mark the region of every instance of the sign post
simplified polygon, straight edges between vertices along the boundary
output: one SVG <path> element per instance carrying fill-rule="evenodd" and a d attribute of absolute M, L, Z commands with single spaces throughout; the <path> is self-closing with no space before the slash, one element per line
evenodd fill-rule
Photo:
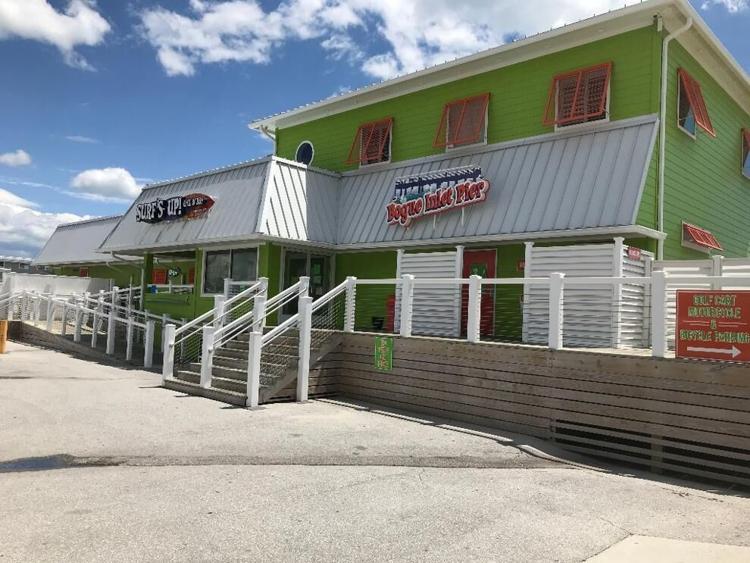
<path fill-rule="evenodd" d="M 676 352 L 677 357 L 738 361 L 750 361 L 750 291 L 710 291 L 677 290 L 677 301 Z"/>

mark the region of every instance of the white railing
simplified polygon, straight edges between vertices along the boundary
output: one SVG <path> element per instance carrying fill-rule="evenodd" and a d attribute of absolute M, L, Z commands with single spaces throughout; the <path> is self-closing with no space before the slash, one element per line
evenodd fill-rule
<path fill-rule="evenodd" d="M 165 284 L 147 284 L 147 291 L 152 294 L 192 294 L 194 290 L 194 284 L 174 284 L 169 283 Z"/>

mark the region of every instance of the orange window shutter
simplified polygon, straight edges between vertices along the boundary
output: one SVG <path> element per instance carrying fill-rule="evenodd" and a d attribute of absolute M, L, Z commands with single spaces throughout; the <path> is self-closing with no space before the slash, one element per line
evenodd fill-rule
<path fill-rule="evenodd" d="M 163 285 L 167 283 L 167 269 L 154 269 L 152 273 L 152 284 Z"/>
<path fill-rule="evenodd" d="M 360 125 L 357 130 L 346 161 L 347 164 L 368 164 L 387 161 L 389 157 L 386 153 L 388 152 L 393 121 L 391 117 L 378 121 Z"/>
<path fill-rule="evenodd" d="M 696 124 L 713 137 L 717 137 L 709 116 L 704 97 L 699 83 L 688 73 L 684 69 L 680 68 L 678 74 L 682 85 L 694 114 Z"/>
<path fill-rule="evenodd" d="M 440 121 L 433 144 L 436 147 L 457 146 L 476 143 L 482 141 L 486 120 L 486 116 L 490 93 L 484 94 L 450 102 L 444 106 Z"/>
<path fill-rule="evenodd" d="M 613 63 L 609 62 L 558 75 L 553 78 L 550 87 L 543 121 L 545 125 L 564 125 L 588 120 L 605 116 L 607 109 L 607 101 Z"/>

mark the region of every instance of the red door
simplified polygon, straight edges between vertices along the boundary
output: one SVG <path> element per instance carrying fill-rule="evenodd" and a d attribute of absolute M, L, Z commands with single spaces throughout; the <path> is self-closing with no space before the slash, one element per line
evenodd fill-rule
<path fill-rule="evenodd" d="M 496 278 L 496 250 L 465 250 L 463 256 L 463 268 L 462 277 L 467 278 L 471 275 L 478 275 L 484 278 Z M 481 303 L 480 334 L 484 336 L 491 336 L 494 332 L 494 309 L 495 305 L 494 286 L 483 286 Z M 468 298 L 468 287 L 464 286 L 462 292 L 462 334 L 466 333 Z"/>

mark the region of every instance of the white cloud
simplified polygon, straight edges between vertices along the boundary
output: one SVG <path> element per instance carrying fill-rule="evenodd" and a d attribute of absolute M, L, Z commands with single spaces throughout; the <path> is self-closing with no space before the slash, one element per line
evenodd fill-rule
<path fill-rule="evenodd" d="M 748 9 L 750 6 L 750 0 L 707 0 L 701 5 L 701 9 L 706 10 L 710 9 L 714 5 L 722 5 L 731 13 L 736 13 Z"/>
<path fill-rule="evenodd" d="M 475 0 L 460 2 L 452 0 L 283 0 L 275 10 L 265 11 L 256 0 L 190 0 L 190 12 L 180 13 L 160 8 L 144 10 L 141 14 L 143 35 L 157 50 L 158 58 L 168 75 L 193 75 L 197 65 L 233 61 L 263 64 L 271 61 L 275 50 L 288 41 L 315 39 L 336 58 L 360 64 L 364 72 L 378 79 L 385 79 L 436 64 L 503 43 L 505 38 L 522 34 L 529 35 L 633 3 L 638 0 L 531 0 L 521 3 L 514 0 Z M 748 0 L 707 0 L 731 4 L 746 4 Z M 373 51 L 367 47 L 374 43 L 387 46 Z"/>
<path fill-rule="evenodd" d="M 25 151 L 21 149 L 15 150 L 17 151 L 0 154 L 0 164 L 13 167 L 24 166 L 31 164 L 32 160 L 30 155 Z"/>
<path fill-rule="evenodd" d="M 72 142 L 88 144 L 98 144 L 101 142 L 97 139 L 80 135 L 69 135 L 64 138 Z"/>
<path fill-rule="evenodd" d="M 140 193 L 141 187 L 129 171 L 123 168 L 111 167 L 112 168 L 91 169 L 81 172 L 72 179 L 70 185 L 73 190 L 72 195 L 96 201 L 121 202 L 128 202 L 135 198 Z"/>
<path fill-rule="evenodd" d="M 89 218 L 89 216 L 82 216 L 70 213 L 50 213 L 39 211 L 37 204 L 24 199 L 0 187 L 0 255 L 15 255 L 27 257 L 35 256 L 58 225 L 62 223 L 66 223 Z"/>
<path fill-rule="evenodd" d="M 46 0 L 0 0 L 0 39 L 15 37 L 39 41 L 53 45 L 61 52 L 67 64 L 82 69 L 92 69 L 87 62 L 75 49 L 78 45 L 92 46 L 100 44 L 105 36 L 111 29 L 110 24 L 98 13 L 94 0 L 70 0 L 63 12 L 59 12 Z"/>

